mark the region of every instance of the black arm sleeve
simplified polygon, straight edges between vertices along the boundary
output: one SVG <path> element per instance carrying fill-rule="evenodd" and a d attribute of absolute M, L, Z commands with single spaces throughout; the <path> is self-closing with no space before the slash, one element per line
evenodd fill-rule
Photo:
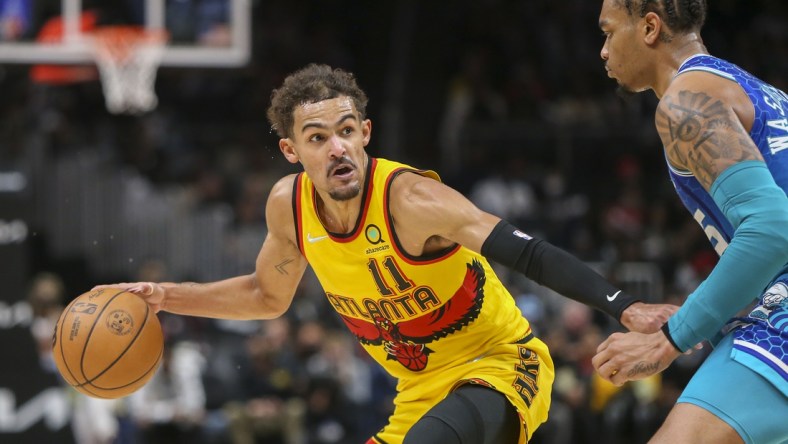
<path fill-rule="evenodd" d="M 546 241 L 528 236 L 502 219 L 496 226 L 482 245 L 481 252 L 485 257 L 520 272 L 533 281 L 567 297 L 598 309 L 619 320 L 624 309 L 639 300 L 617 288 L 576 257 L 552 245 Z"/>

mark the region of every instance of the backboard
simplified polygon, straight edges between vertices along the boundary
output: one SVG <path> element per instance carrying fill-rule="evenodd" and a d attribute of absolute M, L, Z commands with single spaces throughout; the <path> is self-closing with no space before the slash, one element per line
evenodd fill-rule
<path fill-rule="evenodd" d="M 250 57 L 251 35 L 251 0 L 58 0 L 38 0 L 0 0 L 0 64 L 14 63 L 39 64 L 94 64 L 94 57 L 86 40 L 86 12 L 97 13 L 98 18 L 113 16 L 113 24 L 137 24 L 151 30 L 165 30 L 171 36 L 160 62 L 162 66 L 197 67 L 237 67 L 246 64 Z M 42 29 L 56 29 L 56 38 L 42 38 Z"/>

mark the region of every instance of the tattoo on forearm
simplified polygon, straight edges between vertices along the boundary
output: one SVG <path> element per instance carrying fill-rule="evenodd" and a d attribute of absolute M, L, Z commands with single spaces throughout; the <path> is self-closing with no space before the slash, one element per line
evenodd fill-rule
<path fill-rule="evenodd" d="M 276 269 L 280 274 L 287 275 L 289 274 L 285 268 L 285 266 L 289 264 L 295 260 L 291 258 L 287 258 L 275 266 Z"/>
<path fill-rule="evenodd" d="M 649 363 L 642 361 L 637 363 L 634 367 L 627 372 L 627 377 L 632 377 L 643 374 L 644 375 L 650 375 L 655 373 L 659 369 L 660 361 Z"/>
<path fill-rule="evenodd" d="M 205 285 L 200 283 L 194 282 L 182 282 L 180 285 L 182 286 L 195 287 Z"/>
<path fill-rule="evenodd" d="M 676 95 L 667 95 L 663 97 L 655 118 L 657 129 L 662 140 L 669 160 L 675 166 L 692 171 L 703 186 L 708 189 L 719 174 L 732 164 L 742 161 L 761 158 L 757 149 L 731 110 L 720 100 L 714 99 L 702 92 L 695 92 L 684 90 Z"/>

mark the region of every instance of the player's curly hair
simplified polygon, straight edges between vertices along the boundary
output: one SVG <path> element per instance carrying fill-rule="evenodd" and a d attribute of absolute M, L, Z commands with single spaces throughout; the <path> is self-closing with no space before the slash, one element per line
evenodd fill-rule
<path fill-rule="evenodd" d="M 697 31 L 701 29 L 705 21 L 707 12 L 707 7 L 706 0 L 618 0 L 627 11 L 630 16 L 636 14 L 641 18 L 650 12 L 655 12 L 668 27 L 669 31 L 664 32 L 660 37 L 662 40 L 669 41 L 672 37 L 672 33 L 685 33 Z"/>
<path fill-rule="evenodd" d="M 293 136 L 294 112 L 297 107 L 305 104 L 314 103 L 343 96 L 350 97 L 353 101 L 361 119 L 365 118 L 366 107 L 368 99 L 364 91 L 357 85 L 355 77 L 352 73 L 326 65 L 318 64 L 311 64 L 287 76 L 281 86 L 273 91 L 271 95 L 271 103 L 267 111 L 267 117 L 273 129 L 281 139 Z"/>

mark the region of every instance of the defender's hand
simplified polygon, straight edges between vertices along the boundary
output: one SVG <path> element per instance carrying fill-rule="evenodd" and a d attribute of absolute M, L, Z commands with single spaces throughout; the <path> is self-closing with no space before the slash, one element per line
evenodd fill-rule
<path fill-rule="evenodd" d="M 108 288 L 119 288 L 135 294 L 139 296 L 147 302 L 156 313 L 164 309 L 165 295 L 165 287 L 159 284 L 151 282 L 137 282 L 135 283 L 120 283 L 94 286 L 93 290 Z"/>
<path fill-rule="evenodd" d="M 678 306 L 670 304 L 649 304 L 640 302 L 636 302 L 625 309 L 622 313 L 620 322 L 630 331 L 645 333 L 653 333 L 658 331 L 679 308 Z"/>
<path fill-rule="evenodd" d="M 597 348 L 597 353 L 592 359 L 592 364 L 602 378 L 618 386 L 622 385 L 628 381 L 642 379 L 662 371 L 670 365 L 681 353 L 673 347 L 661 331 L 649 334 L 645 334 L 637 332 L 621 333 L 614 333 Z"/>

